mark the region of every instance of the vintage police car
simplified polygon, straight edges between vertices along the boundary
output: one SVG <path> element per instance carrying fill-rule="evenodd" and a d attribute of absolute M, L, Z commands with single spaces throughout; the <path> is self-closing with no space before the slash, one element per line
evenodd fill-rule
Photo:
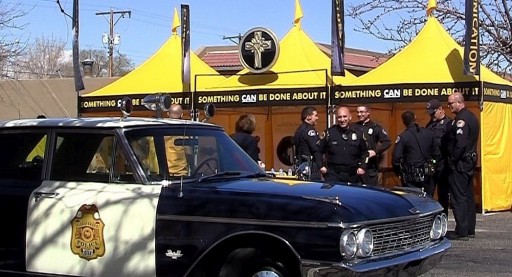
<path fill-rule="evenodd" d="M 321 183 L 269 178 L 250 157 L 241 150 L 219 126 L 192 121 L 148 118 L 60 118 L 15 120 L 0 123 L 0 207 L 3 214 L 2 233 L 0 237 L 0 274 L 48 274 L 82 276 L 289 276 L 300 276 L 417 275 L 429 270 L 438 263 L 452 244 L 444 238 L 448 222 L 440 205 L 420 192 L 392 191 L 349 184 Z"/>

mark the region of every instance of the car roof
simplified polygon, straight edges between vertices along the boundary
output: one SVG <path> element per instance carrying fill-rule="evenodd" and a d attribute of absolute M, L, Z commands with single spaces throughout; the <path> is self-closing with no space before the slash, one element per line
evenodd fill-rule
<path fill-rule="evenodd" d="M 159 126 L 177 125 L 198 126 L 207 126 L 221 128 L 220 126 L 208 123 L 198 122 L 189 120 L 173 119 L 134 117 L 129 118 L 111 117 L 91 117 L 89 118 L 63 118 L 23 119 L 4 121 L 0 122 L 0 128 L 21 127 L 41 127 L 45 128 L 60 127 L 72 127 L 95 128 L 115 128 L 136 127 Z"/>

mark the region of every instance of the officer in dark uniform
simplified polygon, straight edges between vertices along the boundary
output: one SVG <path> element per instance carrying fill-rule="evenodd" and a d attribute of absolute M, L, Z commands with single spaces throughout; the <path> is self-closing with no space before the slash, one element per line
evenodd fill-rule
<path fill-rule="evenodd" d="M 436 161 L 435 167 L 434 180 L 434 190 L 437 184 L 437 197 L 439 202 L 442 206 L 446 215 L 448 215 L 449 203 L 449 186 L 448 181 L 449 170 L 445 163 L 446 151 L 445 147 L 442 149 L 442 139 L 450 128 L 452 121 L 452 119 L 446 116 L 445 112 L 439 100 L 433 99 L 427 102 L 426 108 L 431 118 L 425 128 L 429 129 L 434 134 L 434 147 L 437 148 L 436 152 L 441 154 L 433 159 Z"/>
<path fill-rule="evenodd" d="M 357 108 L 357 116 L 359 120 L 354 126 L 360 129 L 367 144 L 368 148 L 368 157 L 369 157 L 365 173 L 362 177 L 362 183 L 374 186 L 378 186 L 378 177 L 379 165 L 382 159 L 384 153 L 391 145 L 390 139 L 387 133 L 383 127 L 370 119 L 370 108 L 366 105 L 359 105 Z"/>
<path fill-rule="evenodd" d="M 319 150 L 318 145 L 319 137 L 315 127 L 318 120 L 318 114 L 317 109 L 311 106 L 306 106 L 301 113 L 301 119 L 302 123 L 295 132 L 294 136 L 295 154 L 296 166 L 298 167 L 302 164 L 306 163 L 310 169 L 309 178 L 311 180 L 321 180 L 321 175 L 319 170 L 323 163 L 322 160 L 322 154 Z"/>
<path fill-rule="evenodd" d="M 454 216 L 456 224 L 455 231 L 447 234 L 448 239 L 467 240 L 475 235 L 476 221 L 476 211 L 473 190 L 473 176 L 477 161 L 477 155 L 476 151 L 479 134 L 479 123 L 477 117 L 465 107 L 464 99 L 462 93 L 454 93 L 448 97 L 448 105 L 451 111 L 456 115 L 446 137 L 446 141 L 442 142 L 447 144 L 447 163 L 450 170 L 450 174 L 448 179 L 450 186 L 450 192 Z"/>
<path fill-rule="evenodd" d="M 397 138 L 393 151 L 392 160 L 394 170 L 401 179 L 403 187 L 412 187 L 423 188 L 427 195 L 432 197 L 434 192 L 434 187 L 433 178 L 434 170 L 432 161 L 432 157 L 438 155 L 435 151 L 434 144 L 434 136 L 430 131 L 417 125 L 415 114 L 410 111 L 406 111 L 401 114 L 402 121 L 406 128 Z"/>
<path fill-rule="evenodd" d="M 325 137 L 320 140 L 319 147 L 322 152 L 326 155 L 327 166 L 323 166 L 320 170 L 325 176 L 325 181 L 333 181 L 355 183 L 359 183 L 361 177 L 365 172 L 368 155 L 368 149 L 362 133 L 359 129 L 354 128 L 350 125 L 351 117 L 348 107 L 338 107 L 335 111 L 337 120 L 337 124 L 328 129 Z"/>

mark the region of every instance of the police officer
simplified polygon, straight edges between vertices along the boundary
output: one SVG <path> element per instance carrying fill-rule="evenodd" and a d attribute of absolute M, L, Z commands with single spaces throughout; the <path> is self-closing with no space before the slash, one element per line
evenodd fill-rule
<path fill-rule="evenodd" d="M 434 137 L 432 133 L 426 129 L 418 126 L 416 122 L 416 118 L 414 113 L 410 111 L 406 111 L 401 114 L 402 121 L 406 128 L 397 138 L 392 155 L 392 159 L 393 167 L 397 175 L 401 177 L 402 185 L 406 187 L 412 187 L 423 188 L 427 195 L 432 197 L 434 192 L 434 186 L 432 177 L 434 172 L 432 160 L 433 156 L 438 155 L 437 153 L 433 155 L 434 150 Z"/>
<path fill-rule="evenodd" d="M 366 170 L 362 178 L 363 183 L 373 186 L 378 186 L 378 172 L 383 153 L 391 146 L 391 142 L 387 133 L 383 127 L 370 119 L 370 108 L 366 105 L 359 105 L 357 108 L 357 116 L 359 120 L 354 126 L 360 128 L 368 147 L 368 157 L 369 157 Z"/>
<path fill-rule="evenodd" d="M 306 106 L 301 113 L 301 119 L 302 123 L 295 132 L 294 137 L 295 153 L 296 165 L 298 166 L 304 163 L 308 163 L 310 170 L 310 180 L 321 180 L 321 175 L 319 170 L 322 165 L 322 154 L 319 150 L 318 145 L 319 137 L 315 127 L 318 120 L 318 114 L 317 109 L 311 106 Z"/>
<path fill-rule="evenodd" d="M 322 152 L 326 155 L 327 166 L 320 167 L 320 171 L 325 175 L 325 181 L 334 181 L 354 183 L 360 182 L 360 177 L 365 174 L 366 165 L 368 157 L 368 149 L 362 133 L 359 129 L 355 128 L 350 125 L 351 117 L 348 107 L 338 107 L 335 111 L 337 124 L 328 129 L 325 137 L 320 140 L 319 147 Z"/>
<path fill-rule="evenodd" d="M 446 215 L 448 215 L 449 203 L 449 185 L 447 181 L 449 172 L 448 168 L 445 163 L 446 152 L 444 147 L 442 149 L 442 139 L 447 132 L 452 123 L 452 119 L 446 116 L 445 112 L 439 100 L 433 99 L 427 102 L 426 108 L 431 118 L 425 128 L 433 132 L 434 138 L 434 147 L 437 148 L 436 153 L 441 154 L 433 159 L 436 160 L 434 178 L 434 191 L 437 184 L 437 191 L 438 201 L 442 206 Z"/>
<path fill-rule="evenodd" d="M 473 175 L 477 160 L 477 154 L 476 152 L 479 133 L 479 122 L 475 115 L 465 107 L 464 99 L 462 93 L 454 93 L 448 97 L 448 105 L 450 109 L 455 115 L 454 119 L 446 137 L 447 153 L 447 162 L 450 172 L 448 180 L 450 185 L 450 192 L 454 216 L 456 224 L 455 231 L 448 233 L 447 238 L 457 240 L 468 240 L 468 237 L 475 235 L 476 221 L 476 215 L 475 202 L 473 192 Z"/>

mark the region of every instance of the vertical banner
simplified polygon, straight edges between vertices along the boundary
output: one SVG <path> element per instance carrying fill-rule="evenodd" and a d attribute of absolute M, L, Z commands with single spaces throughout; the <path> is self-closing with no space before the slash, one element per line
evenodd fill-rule
<path fill-rule="evenodd" d="M 79 4 L 79 0 L 74 0 L 73 3 L 72 29 L 74 34 L 73 38 L 72 47 L 72 54 L 73 62 L 74 78 L 75 90 L 77 93 L 85 88 L 82 77 L 82 73 L 79 59 Z"/>
<path fill-rule="evenodd" d="M 332 0 L 332 6 L 331 39 L 331 75 L 345 76 L 344 63 L 345 34 L 344 31 L 344 0 Z"/>
<path fill-rule="evenodd" d="M 182 82 L 183 92 L 189 94 L 189 97 L 191 120 L 195 121 L 197 117 L 194 105 L 194 93 L 192 92 L 190 82 L 191 82 L 190 65 L 190 20 L 189 5 L 185 4 L 181 4 L 181 35 L 182 57 Z"/>
<path fill-rule="evenodd" d="M 480 75 L 480 63 L 479 22 L 479 0 L 465 0 L 465 22 L 466 26 L 465 35 L 464 58 L 464 74 L 469 76 Z"/>
<path fill-rule="evenodd" d="M 182 52 L 183 56 L 182 63 L 182 81 L 184 88 L 186 87 L 188 92 L 190 89 L 190 30 L 189 9 L 189 5 L 183 4 L 181 6 L 181 32 Z"/>

